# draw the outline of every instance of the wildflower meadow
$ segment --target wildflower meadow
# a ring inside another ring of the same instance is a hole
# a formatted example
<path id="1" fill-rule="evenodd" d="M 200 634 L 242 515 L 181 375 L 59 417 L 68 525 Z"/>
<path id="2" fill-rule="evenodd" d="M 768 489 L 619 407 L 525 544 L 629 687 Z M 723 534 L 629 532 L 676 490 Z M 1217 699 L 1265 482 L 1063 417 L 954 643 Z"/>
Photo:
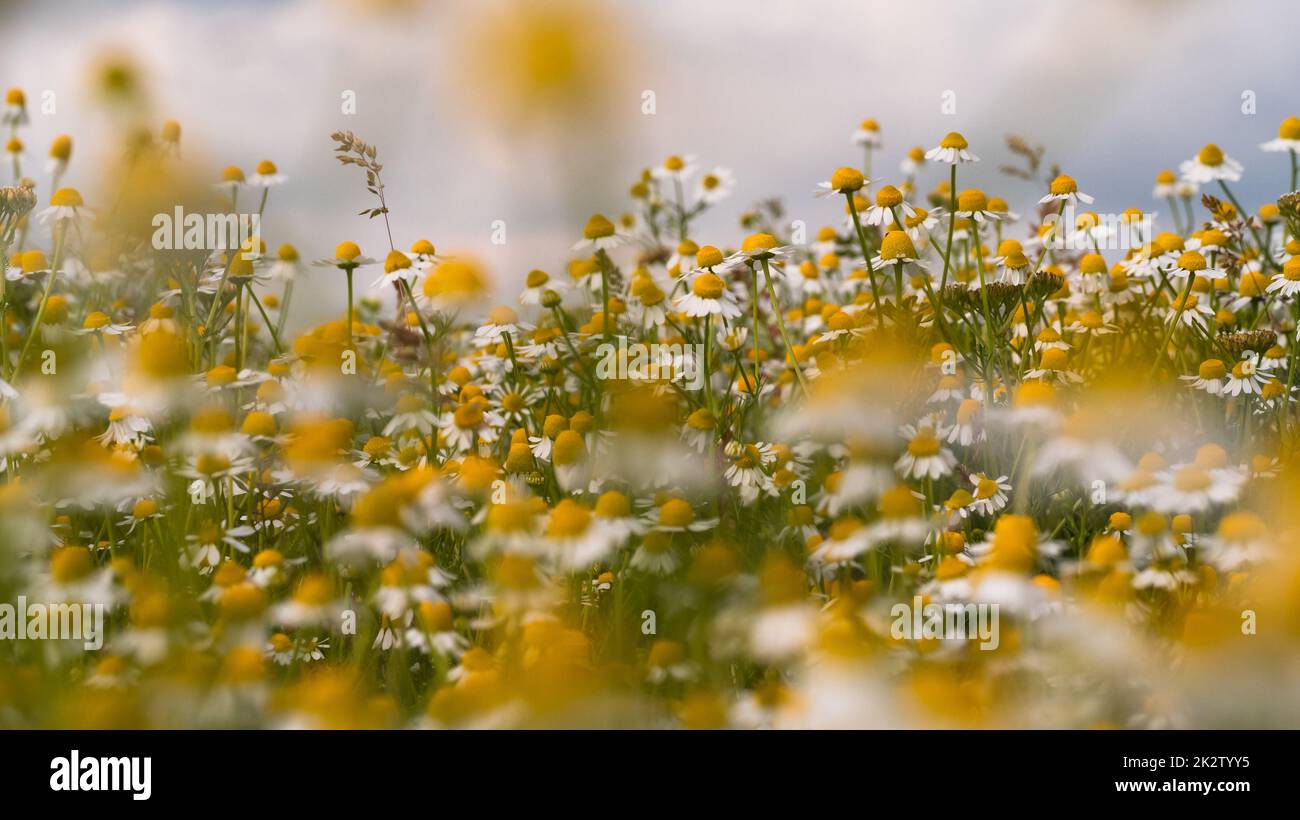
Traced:
<path id="1" fill-rule="evenodd" d="M 501 270 L 436 224 L 419 224 L 389 200 L 414 170 L 358 128 L 319 133 L 317 149 L 349 193 L 323 206 L 352 220 L 358 234 L 310 234 L 291 245 L 267 227 L 300 178 L 293 155 L 191 157 L 192 123 L 158 118 L 108 146 L 85 145 L 77 133 L 27 145 L 38 98 L 15 86 L 3 98 L 0 227 L 0 728 L 1300 728 L 1300 425 L 1296 350 L 1300 310 L 1300 118 L 1258 124 L 1257 151 L 1231 157 L 1203 133 L 1151 174 L 1150 198 L 1121 202 L 1031 142 L 996 131 L 929 133 L 848 108 L 832 112 L 844 145 L 798 202 L 740 197 L 726 156 L 662 155 L 623 169 L 625 197 L 608 201 L 528 269 Z M 989 150 L 1011 153 L 1020 197 L 968 179 Z M 345 305 L 321 323 L 294 322 L 295 308 L 323 292 Z M 1239 196 L 1243 178 L 1267 184 L 1267 198 Z"/>

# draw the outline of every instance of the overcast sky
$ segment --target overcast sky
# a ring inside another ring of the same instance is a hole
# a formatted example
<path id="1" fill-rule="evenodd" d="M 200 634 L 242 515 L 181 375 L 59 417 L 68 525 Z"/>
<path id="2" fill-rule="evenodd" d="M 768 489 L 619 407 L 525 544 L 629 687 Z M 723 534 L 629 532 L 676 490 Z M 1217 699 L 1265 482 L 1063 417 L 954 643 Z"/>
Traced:
<path id="1" fill-rule="evenodd" d="M 864 116 L 880 120 L 886 145 L 875 174 L 896 181 L 898 160 L 913 145 L 933 146 L 946 131 L 961 130 L 984 161 L 962 177 L 1027 209 L 1037 193 L 996 171 L 1008 159 L 1002 138 L 1014 132 L 1040 144 L 1097 199 L 1097 209 L 1150 208 L 1154 172 L 1174 167 L 1212 139 L 1247 167 L 1239 192 L 1251 207 L 1282 192 L 1287 160 L 1257 150 L 1285 116 L 1300 113 L 1294 33 L 1300 14 L 1294 2 L 1034 2 L 658 0 L 596 3 L 602 13 L 582 15 L 605 52 L 582 45 L 581 89 L 603 96 L 553 134 L 526 111 L 502 116 L 497 75 L 513 6 L 508 1 L 418 2 L 411 0 L 286 0 L 175 2 L 9 1 L 0 6 L 0 83 L 24 87 L 34 101 L 46 88 L 57 93 L 57 113 L 35 117 L 26 139 L 37 157 L 57 132 L 75 135 L 79 162 L 88 162 L 108 123 L 86 94 L 89 67 L 109 49 L 129 53 L 144 71 L 156 118 L 174 117 L 184 125 L 186 154 L 220 166 L 275 159 L 292 181 L 274 192 L 263 230 L 269 242 L 293 241 L 309 257 L 326 255 L 340 239 L 353 239 L 379 257 L 386 246 L 381 227 L 354 215 L 368 204 L 357 172 L 334 163 L 328 133 L 345 128 L 380 147 L 399 246 L 425 236 L 441 248 L 478 251 L 502 282 L 517 282 L 530 267 L 559 268 L 590 210 L 616 213 L 626 207 L 625 191 L 640 169 L 672 153 L 695 154 L 702 165 L 727 165 L 739 179 L 736 194 L 699 232 L 698 239 L 720 245 L 738 241 L 735 213 L 759 197 L 782 196 L 790 213 L 814 226 L 833 220 L 837 207 L 809 194 L 836 166 L 861 161 L 848 135 Z M 489 244 L 493 220 L 506 220 L 507 244 Z M 341 94 L 356 92 L 356 115 L 340 111 Z M 333 294 L 323 288 L 314 311 L 334 310 Z M 955 92 L 956 115 L 940 112 L 944 92 Z M 643 91 L 655 92 L 656 113 L 642 114 Z M 1247 90 L 1255 97 L 1254 115 L 1241 110 Z"/>

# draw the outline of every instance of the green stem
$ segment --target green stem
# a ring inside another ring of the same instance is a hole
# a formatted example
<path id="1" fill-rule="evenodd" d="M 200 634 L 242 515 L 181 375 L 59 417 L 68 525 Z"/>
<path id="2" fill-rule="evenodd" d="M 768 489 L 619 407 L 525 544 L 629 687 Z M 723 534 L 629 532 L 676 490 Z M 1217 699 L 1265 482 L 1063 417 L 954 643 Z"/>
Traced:
<path id="1" fill-rule="evenodd" d="M 24 361 L 36 337 L 40 331 L 40 327 L 62 259 L 66 238 L 67 224 L 60 227 L 48 278 L 35 316 L 32 325 L 29 329 L 26 341 L 11 372 L 9 381 L 13 384 L 19 374 Z M 0 328 L 0 333 L 8 330 Z"/>
<path id="2" fill-rule="evenodd" d="M 883 329 L 884 325 L 883 313 L 876 276 L 871 260 L 870 253 L 858 214 L 853 192 L 845 192 L 852 220 L 854 225 L 860 248 L 868 274 L 874 303 L 877 315 L 878 326 Z"/>
<path id="3" fill-rule="evenodd" d="M 762 261 L 767 288 L 773 311 L 775 315 L 780 333 L 793 364 L 797 380 L 805 396 L 809 395 L 809 390 L 799 362 L 789 337 L 771 275 L 768 259 L 764 257 Z"/>
<path id="4" fill-rule="evenodd" d="M 1147 378 L 1153 377 L 1158 370 L 1170 340 L 1185 307 L 1186 301 L 1192 289 L 1195 277 L 1190 273 L 1186 277 L 1187 281 L 1178 300 L 1178 304 L 1175 314 L 1171 320 L 1163 339 L 1157 351 L 1156 357 Z"/>

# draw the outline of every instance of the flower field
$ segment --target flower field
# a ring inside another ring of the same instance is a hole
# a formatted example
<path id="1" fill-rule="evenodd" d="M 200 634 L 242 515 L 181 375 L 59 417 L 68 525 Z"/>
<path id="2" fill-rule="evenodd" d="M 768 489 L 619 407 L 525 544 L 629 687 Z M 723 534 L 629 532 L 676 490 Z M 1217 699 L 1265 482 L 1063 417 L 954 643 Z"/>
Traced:
<path id="1" fill-rule="evenodd" d="M 888 168 L 880 158 L 881 125 L 866 119 L 851 135 L 856 163 L 807 182 L 821 225 L 791 220 L 777 201 L 737 205 L 732 174 L 684 154 L 629 173 L 627 198 L 573 227 L 562 266 L 499 272 L 430 225 L 419 230 L 387 203 L 404 172 L 361 134 L 333 133 L 336 172 L 356 182 L 357 225 L 384 223 L 389 243 L 371 248 L 331 235 L 297 248 L 256 230 L 294 178 L 269 159 L 212 172 L 188 160 L 176 121 L 130 135 L 119 163 L 92 190 L 76 134 L 53 141 L 45 168 L 20 160 L 30 101 L 15 87 L 2 110 L 13 177 L 0 192 L 0 248 L 6 261 L 0 319 L 0 602 L 0 654 L 0 727 L 636 727 L 640 728 L 1021 727 L 1300 727 L 1300 564 L 1295 353 L 1300 312 L 1300 120 L 1289 118 L 1242 162 L 1210 144 L 1155 176 L 1151 202 L 1114 202 L 1014 139 L 1010 145 L 1042 199 L 1013 203 L 962 180 L 994 134 L 905 135 L 925 143 Z M 348 309 L 322 325 L 291 331 L 295 292 L 346 293 Z M 1274 201 L 1239 202 L 1233 189 L 1246 173 L 1271 180 Z M 59 617 L 96 612 L 75 641 L 53 634 Z M 733 227 L 718 235 L 699 226 L 721 211 Z M 213 242 L 240 225 L 238 242 Z"/>

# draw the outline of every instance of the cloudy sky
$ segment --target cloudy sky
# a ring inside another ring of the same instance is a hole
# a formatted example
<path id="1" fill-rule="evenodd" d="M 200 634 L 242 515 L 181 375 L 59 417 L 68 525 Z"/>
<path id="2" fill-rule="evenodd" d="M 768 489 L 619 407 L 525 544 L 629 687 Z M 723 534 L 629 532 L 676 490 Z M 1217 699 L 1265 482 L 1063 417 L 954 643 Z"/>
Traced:
<path id="1" fill-rule="evenodd" d="M 564 0 L 560 2 L 369 0 L 146 1 L 124 0 L 10 0 L 0 6 L 0 82 L 25 88 L 31 100 L 54 91 L 55 113 L 35 115 L 25 138 L 37 157 L 54 134 L 71 133 L 79 146 L 69 181 L 96 159 L 114 125 L 90 93 L 94 67 L 112 54 L 138 65 L 155 122 L 174 117 L 184 125 L 186 158 L 219 167 L 274 159 L 291 182 L 273 194 L 263 229 L 269 242 L 293 241 L 308 256 L 324 256 L 341 239 L 354 239 L 373 255 L 383 255 L 384 232 L 355 214 L 369 205 L 358 173 L 333 161 L 328 133 L 344 128 L 379 146 L 398 245 L 426 236 L 441 249 L 477 252 L 502 283 L 518 282 L 529 268 L 557 269 L 589 212 L 624 210 L 626 189 L 641 169 L 677 152 L 732 169 L 739 180 L 734 198 L 699 228 L 700 242 L 736 243 L 735 213 L 758 198 L 782 196 L 792 217 L 818 226 L 834 218 L 836 207 L 809 194 L 837 166 L 861 161 L 848 136 L 862 117 L 879 119 L 886 144 L 875 175 L 894 178 L 899 160 L 911 145 L 932 146 L 946 131 L 961 130 L 983 161 L 962 178 L 1025 208 L 1037 196 L 1029 186 L 999 174 L 1010 132 L 1039 144 L 1107 211 L 1152 207 L 1151 178 L 1214 140 L 1248 169 L 1237 193 L 1252 207 L 1286 186 L 1286 159 L 1258 151 L 1284 117 L 1300 112 L 1293 31 L 1300 13 L 1290 1 L 1065 3 L 683 0 Z M 311 309 L 322 315 L 342 305 L 342 296 L 322 286 Z M 497 219 L 507 226 L 504 246 L 489 242 Z M 346 93 L 355 93 L 356 113 L 342 112 Z M 646 91 L 654 92 L 654 114 L 642 111 Z M 940 109 L 949 91 L 957 112 Z"/>

